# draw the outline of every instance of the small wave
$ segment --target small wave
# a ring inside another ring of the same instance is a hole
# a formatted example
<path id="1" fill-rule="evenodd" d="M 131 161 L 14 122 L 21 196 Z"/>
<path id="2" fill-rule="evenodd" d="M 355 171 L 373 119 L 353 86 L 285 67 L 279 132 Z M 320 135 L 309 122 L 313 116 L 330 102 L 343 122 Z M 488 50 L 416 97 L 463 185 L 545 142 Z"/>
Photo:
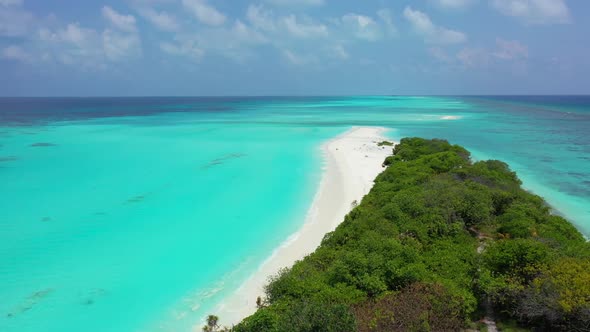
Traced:
<path id="1" fill-rule="evenodd" d="M 462 118 L 461 116 L 451 115 L 445 115 L 440 117 L 441 120 L 458 120 Z"/>

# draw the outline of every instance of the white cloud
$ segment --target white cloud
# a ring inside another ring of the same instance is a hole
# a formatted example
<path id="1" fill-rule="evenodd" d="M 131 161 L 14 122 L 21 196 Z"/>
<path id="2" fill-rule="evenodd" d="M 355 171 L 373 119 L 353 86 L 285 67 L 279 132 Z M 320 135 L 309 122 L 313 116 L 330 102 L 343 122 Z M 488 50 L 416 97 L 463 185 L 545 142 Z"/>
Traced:
<path id="1" fill-rule="evenodd" d="M 393 36 L 398 33 L 393 21 L 391 13 L 388 9 L 380 9 L 375 17 L 353 13 L 349 13 L 337 18 L 333 18 L 323 21 L 318 21 L 306 16 L 299 16 L 292 14 L 285 16 L 278 16 L 272 11 L 261 5 L 250 5 L 246 12 L 246 18 L 253 29 L 264 33 L 268 41 L 280 50 L 288 49 L 295 45 L 303 43 L 310 44 L 312 48 L 326 50 L 325 54 L 334 58 L 338 53 L 342 55 L 345 53 L 333 51 L 338 50 L 338 46 L 348 45 L 359 40 L 376 41 L 385 36 Z M 325 44 L 318 45 L 318 40 Z M 340 55 L 336 58 L 344 58 Z M 294 42 L 293 38 L 299 40 Z"/>
<path id="2" fill-rule="evenodd" d="M 9 60 L 13 60 L 25 62 L 29 62 L 32 58 L 32 57 L 29 53 L 24 50 L 19 46 L 13 45 L 4 48 L 0 54 L 2 58 Z"/>
<path id="3" fill-rule="evenodd" d="M 118 32 L 113 30 L 107 29 L 102 34 L 104 53 L 109 60 L 118 61 L 127 58 L 141 56 L 141 43 L 137 34 L 127 34 Z"/>
<path id="4" fill-rule="evenodd" d="M 208 28 L 201 30 L 197 33 L 190 33 L 178 32 L 174 38 L 174 42 L 165 42 L 160 44 L 160 49 L 169 54 L 180 56 L 184 56 L 196 61 L 200 60 L 206 54 L 210 54 L 229 58 L 238 62 L 242 62 L 254 56 L 251 50 L 254 46 L 269 42 L 265 35 L 240 20 L 236 20 L 233 25 L 213 28 Z"/>
<path id="5" fill-rule="evenodd" d="M 527 24 L 559 24 L 570 23 L 570 12 L 565 0 L 491 0 L 491 5 L 502 14 L 520 19 Z"/>
<path id="6" fill-rule="evenodd" d="M 449 44 L 453 44 L 462 43 L 466 41 L 467 39 L 466 35 L 462 32 L 451 30 L 444 28 L 439 28 L 436 35 L 434 39 L 434 43 Z"/>
<path id="7" fill-rule="evenodd" d="M 423 36 L 426 42 L 434 44 L 456 44 L 465 42 L 467 39 L 466 35 L 462 32 L 449 29 L 441 26 L 437 26 L 432 22 L 427 14 L 418 10 L 414 10 L 408 6 L 404 10 L 404 17 L 411 23 L 415 30 Z"/>
<path id="8" fill-rule="evenodd" d="M 386 27 L 387 32 L 391 35 L 397 35 L 397 29 L 394 23 L 390 10 L 386 9 L 381 9 L 377 11 L 377 16 L 382 20 Z"/>
<path id="9" fill-rule="evenodd" d="M 330 53 L 333 57 L 338 59 L 345 60 L 349 58 L 350 56 L 349 54 L 346 50 L 342 45 L 335 45 L 329 49 Z"/>
<path id="10" fill-rule="evenodd" d="M 350 13 L 352 14 L 347 14 L 342 17 L 342 21 L 344 25 L 348 27 L 357 38 L 366 40 L 371 41 L 375 41 L 381 38 L 381 31 L 378 25 L 371 17 L 357 14 Z"/>
<path id="11" fill-rule="evenodd" d="M 121 14 L 108 6 L 104 6 L 102 10 L 103 17 L 116 29 L 105 29 L 101 36 L 104 55 L 108 60 L 114 61 L 118 61 L 128 58 L 140 56 L 142 52 L 141 47 L 141 42 L 137 31 L 136 20 L 134 16 Z"/>
<path id="12" fill-rule="evenodd" d="M 202 48 L 199 47 L 195 41 L 191 40 L 185 40 L 187 41 L 172 43 L 166 42 L 160 43 L 160 49 L 166 53 L 177 56 L 184 56 L 189 58 L 195 61 L 200 61 L 203 56 L 204 56 L 205 52 Z"/>
<path id="13" fill-rule="evenodd" d="M 414 27 L 417 30 L 424 33 L 433 33 L 436 29 L 434 25 L 428 16 L 424 13 L 417 10 L 414 10 L 410 7 L 406 7 L 404 10 L 404 16 Z"/>
<path id="14" fill-rule="evenodd" d="M 105 69 L 107 62 L 115 62 L 134 57 L 140 56 L 142 52 L 139 36 L 135 31 L 131 33 L 114 29 L 106 29 L 101 33 L 93 29 L 81 27 L 79 23 L 71 23 L 62 28 L 52 30 L 48 28 L 40 28 L 38 32 L 37 49 L 37 53 L 42 55 L 45 60 L 52 60 L 62 64 L 74 66 L 84 69 Z"/>
<path id="15" fill-rule="evenodd" d="M 469 6 L 475 2 L 475 0 L 432 0 L 436 5 L 443 8 L 454 9 L 461 9 L 465 8 Z"/>
<path id="16" fill-rule="evenodd" d="M 267 42 L 267 40 L 265 36 L 251 28 L 239 20 L 236 20 L 233 27 L 231 32 L 239 41 L 250 44 L 259 44 Z"/>
<path id="17" fill-rule="evenodd" d="M 510 62 L 514 64 L 523 63 L 529 56 L 528 48 L 517 41 L 510 41 L 499 38 L 496 41 L 496 45 L 494 50 L 490 50 L 482 48 L 465 48 L 456 54 L 456 58 L 464 67 L 478 67 L 507 62 Z M 431 53 L 436 57 L 437 57 L 437 54 Z"/>
<path id="18" fill-rule="evenodd" d="M 317 63 L 317 58 L 311 55 L 299 54 L 289 50 L 285 49 L 281 52 L 285 59 L 286 59 L 292 64 L 300 66 L 312 64 Z"/>
<path id="19" fill-rule="evenodd" d="M 278 17 L 271 11 L 259 5 L 250 5 L 247 10 L 246 15 L 249 23 L 255 28 L 265 32 L 274 34 L 277 39 L 286 37 L 284 35 L 302 39 L 313 39 L 327 36 L 329 34 L 328 27 L 324 24 L 315 22 L 308 17 L 298 17 L 292 14 L 291 15 Z"/>
<path id="20" fill-rule="evenodd" d="M 23 4 L 23 0 L 0 0 L 0 6 L 19 6 Z"/>
<path id="21" fill-rule="evenodd" d="M 353 13 L 347 14 L 339 18 L 335 18 L 322 21 L 315 21 L 309 17 L 296 15 L 278 16 L 272 11 L 261 5 L 250 5 L 245 13 L 249 25 L 243 24 L 252 31 L 256 31 L 261 34 L 257 39 L 262 40 L 278 49 L 285 59 L 291 63 L 301 65 L 319 62 L 322 58 L 329 59 L 346 60 L 350 58 L 347 48 L 360 39 L 372 41 L 376 40 L 387 34 L 396 32 L 389 10 L 378 11 L 379 21 L 372 17 Z M 303 55 L 291 49 L 293 48 L 314 50 L 314 55 Z M 236 27 L 240 27 L 239 23 Z"/>
<path id="22" fill-rule="evenodd" d="M 347 50 L 360 40 L 374 41 L 386 36 L 392 35 L 396 32 L 391 13 L 385 9 L 378 11 L 374 17 L 352 13 L 338 18 L 319 20 L 308 16 L 295 14 L 277 15 L 278 9 L 262 4 L 251 4 L 246 9 L 242 19 L 235 19 L 231 25 L 226 18 L 221 25 L 209 24 L 211 27 L 203 27 L 193 32 L 179 28 L 174 37 L 174 41 L 160 43 L 160 49 L 166 53 L 198 59 L 206 55 L 226 57 L 241 62 L 256 57 L 257 45 L 265 44 L 278 50 L 281 55 L 291 63 L 302 64 L 318 63 L 321 59 L 340 60 L 349 59 L 350 55 Z M 188 2 L 204 4 L 203 0 L 182 0 L 186 7 Z M 307 55 L 301 50 L 313 50 L 313 54 Z"/>
<path id="23" fill-rule="evenodd" d="M 128 0 L 138 6 L 155 6 L 165 4 L 177 3 L 179 1 L 177 0 Z"/>
<path id="24" fill-rule="evenodd" d="M 324 5 L 325 1 L 323 0 L 267 0 L 265 1 L 274 5 L 283 6 L 319 6 Z"/>
<path id="25" fill-rule="evenodd" d="M 429 53 L 436 59 L 442 62 L 450 62 L 453 60 L 452 59 L 444 50 L 439 47 L 433 47 L 429 49 Z"/>
<path id="26" fill-rule="evenodd" d="M 226 16 L 215 8 L 207 3 L 205 0 L 181 0 L 186 9 L 188 9 L 201 23 L 212 26 L 219 26 L 224 24 L 226 20 Z"/>
<path id="27" fill-rule="evenodd" d="M 28 12 L 23 10 L 19 7 L 8 6 L 4 7 L 0 7 L 0 36 L 13 37 L 23 36 L 28 33 L 34 20 L 32 14 Z"/>
<path id="28" fill-rule="evenodd" d="M 165 31 L 178 31 L 179 27 L 175 17 L 165 12 L 159 12 L 151 8 L 140 8 L 139 11 L 140 15 L 146 19 L 159 29 Z"/>
<path id="29" fill-rule="evenodd" d="M 298 22 L 297 18 L 293 14 L 285 17 L 281 20 L 287 30 L 292 36 L 300 38 L 315 38 L 324 37 L 328 35 L 328 30 L 326 26 L 322 24 L 318 24 L 314 23 L 309 20 L 306 22 Z"/>
<path id="30" fill-rule="evenodd" d="M 492 53 L 497 58 L 504 60 L 513 60 L 517 59 L 528 58 L 529 53 L 528 48 L 517 41 L 510 41 L 499 38 L 496 40 L 497 50 Z"/>
<path id="31" fill-rule="evenodd" d="M 457 53 L 457 59 L 466 67 L 485 66 L 489 64 L 490 60 L 489 54 L 484 49 L 478 48 L 465 48 Z"/>
<path id="32" fill-rule="evenodd" d="M 262 30 L 271 31 L 276 30 L 275 20 L 271 11 L 267 10 L 261 6 L 251 5 L 247 8 L 246 16 L 248 20 L 253 26 Z"/>
<path id="33" fill-rule="evenodd" d="M 119 13 L 110 7 L 105 5 L 102 9 L 102 13 L 103 17 L 109 21 L 114 27 L 123 31 L 130 32 L 134 32 L 137 30 L 136 25 L 136 18 L 132 15 L 124 15 Z"/>
<path id="34" fill-rule="evenodd" d="M 96 38 L 97 34 L 96 30 L 80 27 L 80 23 L 70 23 L 64 28 L 53 31 L 47 28 L 41 28 L 39 31 L 39 37 L 41 41 L 47 42 L 71 44 L 81 48 L 91 43 Z"/>
<path id="35" fill-rule="evenodd" d="M 83 27 L 80 23 L 76 22 L 64 24 L 60 22 L 55 15 L 50 15 L 45 18 L 38 18 L 18 7 L 21 1 L 14 1 L 0 0 L 0 36 L 17 37 L 24 39 L 22 44 L 9 46 L 1 50 L 1 57 L 24 61 L 33 64 L 59 64 L 71 66 L 84 70 L 101 70 L 106 68 L 109 62 L 119 61 L 127 58 L 142 55 L 141 43 L 136 25 L 136 20 L 134 16 L 121 14 L 110 7 L 104 6 L 100 12 L 108 23 L 108 27 L 103 31 L 92 28 Z M 3 6 L 10 3 L 9 7 Z"/>
<path id="36" fill-rule="evenodd" d="M 93 69 L 101 67 L 104 63 L 105 59 L 104 51 L 100 34 L 96 30 L 87 28 L 81 27 L 79 23 L 70 23 L 64 28 L 53 30 L 46 28 L 39 29 L 38 34 L 38 47 L 42 53 L 46 54 L 46 58 L 51 59 L 65 65 L 70 65 L 85 69 Z"/>

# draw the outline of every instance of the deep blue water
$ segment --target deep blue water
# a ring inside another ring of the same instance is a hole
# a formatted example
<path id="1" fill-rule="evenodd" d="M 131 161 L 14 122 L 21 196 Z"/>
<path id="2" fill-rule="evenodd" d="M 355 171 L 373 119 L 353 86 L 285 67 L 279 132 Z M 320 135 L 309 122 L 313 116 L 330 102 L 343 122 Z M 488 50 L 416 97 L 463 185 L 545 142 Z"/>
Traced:
<path id="1" fill-rule="evenodd" d="M 450 97 L 355 96 L 345 97 L 117 98 L 0 98 L 0 292 L 0 331 L 187 331 L 248 277 L 269 254 L 300 227 L 321 177 L 320 144 L 356 125 L 390 127 L 388 134 L 393 140 L 408 136 L 444 138 L 468 148 L 476 159 L 502 159 L 517 171 L 527 188 L 542 196 L 585 234 L 590 236 L 590 96 L 484 96 Z"/>

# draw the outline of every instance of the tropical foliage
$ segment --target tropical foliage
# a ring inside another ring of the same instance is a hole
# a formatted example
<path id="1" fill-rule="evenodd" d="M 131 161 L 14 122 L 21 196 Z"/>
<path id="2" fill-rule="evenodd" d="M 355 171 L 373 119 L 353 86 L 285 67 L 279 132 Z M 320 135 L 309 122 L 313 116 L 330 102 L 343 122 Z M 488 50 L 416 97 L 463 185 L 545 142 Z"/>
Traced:
<path id="1" fill-rule="evenodd" d="M 266 297 L 255 314 L 247 318 L 233 329 L 238 332 L 251 331 L 453 331 L 468 327 L 483 316 L 484 306 L 492 307 L 499 323 L 515 321 L 522 327 L 535 327 L 541 330 L 588 330 L 590 323 L 590 247 L 581 234 L 563 218 L 551 214 L 549 206 L 539 197 L 520 188 L 521 182 L 505 163 L 496 160 L 472 162 L 468 151 L 447 141 L 407 138 L 394 148 L 394 155 L 387 158 L 385 171 L 376 178 L 374 188 L 345 218 L 342 224 L 333 232 L 326 235 L 320 247 L 312 254 L 271 278 L 266 288 Z"/>

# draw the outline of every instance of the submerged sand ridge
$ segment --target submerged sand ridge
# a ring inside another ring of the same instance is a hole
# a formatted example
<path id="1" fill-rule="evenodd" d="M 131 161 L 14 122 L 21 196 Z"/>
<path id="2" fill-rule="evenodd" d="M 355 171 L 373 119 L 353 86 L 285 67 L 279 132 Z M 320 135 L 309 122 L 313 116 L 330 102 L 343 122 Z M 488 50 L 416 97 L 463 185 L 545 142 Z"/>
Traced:
<path id="1" fill-rule="evenodd" d="M 267 283 L 268 277 L 275 274 L 282 268 L 292 266 L 294 262 L 303 258 L 314 251 L 320 244 L 325 234 L 333 230 L 340 224 L 355 202 L 359 202 L 372 188 L 375 177 L 383 170 L 382 163 L 387 156 L 392 154 L 392 146 L 378 146 L 377 143 L 387 139 L 382 136 L 386 129 L 379 127 L 353 127 L 352 129 L 322 145 L 325 167 L 319 187 L 302 227 L 277 249 L 273 253 L 266 261 L 262 263 L 258 270 L 233 293 L 226 298 L 213 312 L 221 318 L 222 325 L 230 326 L 239 322 L 256 311 L 256 298 L 264 295 L 263 287 Z M 195 331 L 201 331 L 201 325 L 197 325 Z"/>

